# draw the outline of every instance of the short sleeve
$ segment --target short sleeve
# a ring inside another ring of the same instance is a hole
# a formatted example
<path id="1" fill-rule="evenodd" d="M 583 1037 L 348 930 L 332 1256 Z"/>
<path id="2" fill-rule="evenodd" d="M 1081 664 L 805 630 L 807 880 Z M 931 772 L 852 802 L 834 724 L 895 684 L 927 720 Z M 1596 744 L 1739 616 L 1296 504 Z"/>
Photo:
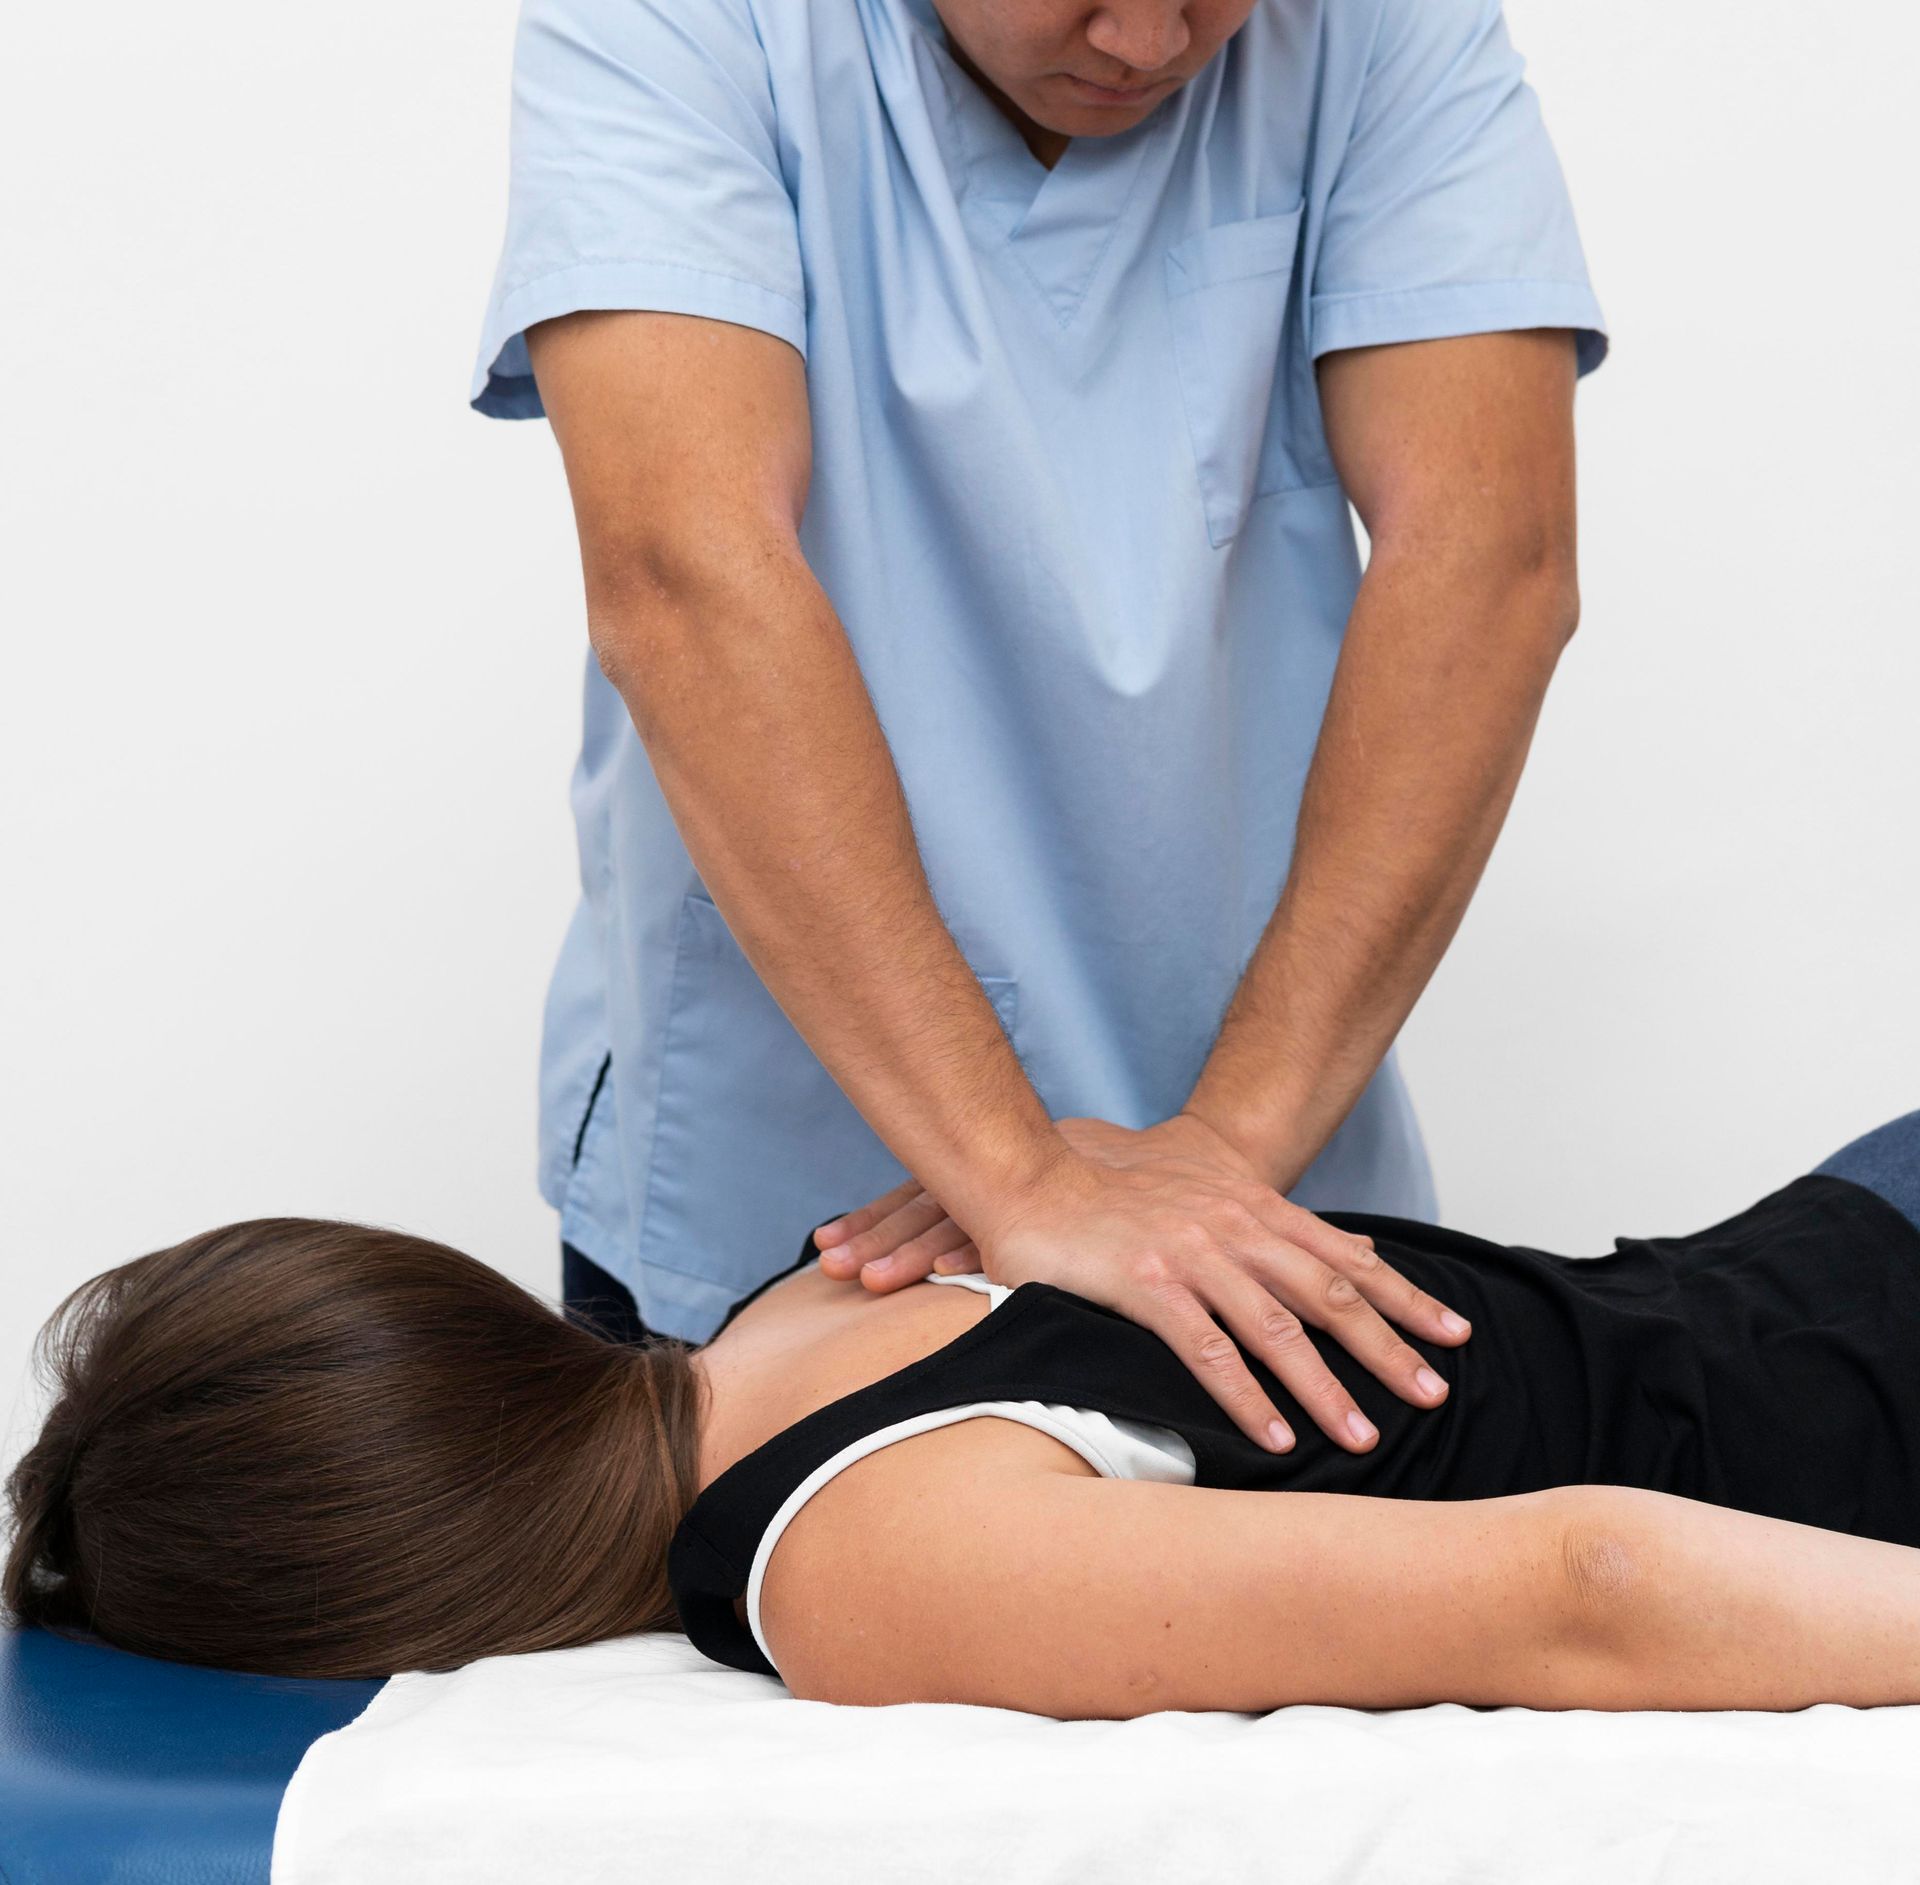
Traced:
<path id="1" fill-rule="evenodd" d="M 1580 373 L 1597 368 L 1608 350 L 1604 320 L 1591 287 L 1564 177 L 1497 0 L 1384 0 L 1349 139 L 1325 203 L 1309 307 L 1312 356 L 1348 347 L 1525 328 L 1560 327 L 1576 330 Z"/>
<path id="2" fill-rule="evenodd" d="M 772 79 L 746 0 L 524 0 L 514 50 L 508 221 L 471 387 L 471 404 L 490 417 L 544 417 L 523 337 L 529 325 L 580 309 L 643 309 L 697 315 L 762 329 L 805 351 L 805 288 L 794 205 L 779 166 Z"/>

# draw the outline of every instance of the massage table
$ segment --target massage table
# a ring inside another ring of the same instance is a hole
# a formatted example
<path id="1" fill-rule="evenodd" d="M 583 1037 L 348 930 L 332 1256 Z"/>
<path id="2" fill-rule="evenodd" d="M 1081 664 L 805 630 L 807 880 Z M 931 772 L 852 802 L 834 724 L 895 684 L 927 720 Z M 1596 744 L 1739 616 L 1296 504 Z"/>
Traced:
<path id="1" fill-rule="evenodd" d="M 268 1878 L 276 1822 L 288 1781 L 314 1742 L 357 1717 L 382 1688 L 379 1682 L 312 1682 L 227 1673 L 155 1660 L 34 1630 L 0 1630 L 0 1880 L 6 1885 L 241 1885 Z"/>
<path id="2" fill-rule="evenodd" d="M 288 1885 L 527 1885 L 529 1881 L 894 1881 L 1284 1881 L 1288 1885 L 1421 1881 L 1421 1885 L 1703 1885 L 1920 1879 L 1920 1708 L 1716 1714 L 1559 1712 L 1441 1706 L 1388 1712 L 1298 1706 L 1263 1716 L 1167 1713 L 1121 1723 L 1060 1723 L 1005 1711 L 925 1705 L 869 1711 L 798 1702 L 775 1681 L 708 1664 L 680 1635 L 634 1637 L 374 1683 L 291 1681 L 196 1670 L 18 1631 L 0 1642 L 0 1880 L 6 1885 L 179 1885 L 256 1880 Z"/>

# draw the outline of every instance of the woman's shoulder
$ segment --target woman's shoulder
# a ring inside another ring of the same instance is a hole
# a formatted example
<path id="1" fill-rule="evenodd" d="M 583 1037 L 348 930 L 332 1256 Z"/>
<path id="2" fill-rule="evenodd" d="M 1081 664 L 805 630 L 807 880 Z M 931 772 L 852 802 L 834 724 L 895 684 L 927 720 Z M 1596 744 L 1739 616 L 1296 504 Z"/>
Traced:
<path id="1" fill-rule="evenodd" d="M 839 1470 L 809 1496 L 783 1528 L 766 1564 L 757 1595 L 759 1629 L 780 1674 L 796 1694 L 825 1694 L 819 1683 L 829 1671 L 837 1683 L 857 1682 L 860 1667 L 877 1673 L 917 1668 L 953 1639 L 950 1602 L 914 1580 L 939 1565 L 938 1592 L 967 1591 L 989 1607 L 1017 1588 L 1019 1555 L 1041 1548 L 1025 1501 L 1065 1478 L 1099 1479 L 1096 1469 L 1069 1445 L 1036 1427 L 998 1418 L 961 1420 L 891 1441 Z M 882 1573 L 894 1587 L 886 1593 L 872 1589 L 876 1565 L 894 1559 Z"/>

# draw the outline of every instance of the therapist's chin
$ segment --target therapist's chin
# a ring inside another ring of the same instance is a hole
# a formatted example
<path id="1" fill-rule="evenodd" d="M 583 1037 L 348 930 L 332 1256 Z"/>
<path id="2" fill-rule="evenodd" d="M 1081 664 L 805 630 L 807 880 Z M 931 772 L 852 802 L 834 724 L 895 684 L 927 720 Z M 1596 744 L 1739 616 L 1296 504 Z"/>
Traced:
<path id="1" fill-rule="evenodd" d="M 1133 127 L 1178 90 L 1182 81 L 1170 80 L 1129 92 L 1110 91 L 1069 75 L 1059 75 L 1048 88 L 1044 109 L 1030 113 L 1049 129 L 1071 137 L 1112 135 Z"/>

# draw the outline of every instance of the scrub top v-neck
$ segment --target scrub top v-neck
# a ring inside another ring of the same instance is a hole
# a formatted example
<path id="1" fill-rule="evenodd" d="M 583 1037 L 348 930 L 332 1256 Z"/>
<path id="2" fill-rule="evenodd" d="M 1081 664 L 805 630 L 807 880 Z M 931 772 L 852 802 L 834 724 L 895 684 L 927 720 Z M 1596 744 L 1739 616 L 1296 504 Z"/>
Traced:
<path id="1" fill-rule="evenodd" d="M 947 146 L 955 173 L 967 179 L 959 201 L 983 253 L 1003 248 L 1009 261 L 1028 277 L 1042 304 L 1063 331 L 1072 329 L 1090 280 L 1111 248 L 1128 249 L 1128 223 L 1151 212 L 1138 187 L 1151 148 L 1163 143 L 1175 117 L 1159 111 L 1124 135 L 1073 139 L 1050 167 L 1042 163 L 1013 124 L 966 73 L 931 40 L 946 110 Z"/>
<path id="2" fill-rule="evenodd" d="M 1303 785 L 1362 565 L 1322 426 L 1313 361 L 1334 348 L 1515 328 L 1572 328 L 1585 372 L 1607 345 L 1559 169 L 1498 8 L 1476 0 L 1264 0 L 1208 67 L 1129 130 L 1071 142 L 1049 170 L 952 54 L 930 0 L 527 0 L 516 49 L 510 217 L 473 383 L 473 404 L 496 417 L 540 417 L 524 330 L 576 308 L 660 309 L 763 329 L 804 356 L 814 453 L 801 547 L 847 631 L 901 777 L 934 897 L 1049 1112 L 1145 1125 L 1184 1103 L 1285 879 Z M 734 1301 L 782 1265 L 795 1229 L 905 1176 L 761 984 L 695 873 L 623 703 L 587 657 L 584 742 L 573 785 L 583 892 L 550 986 L 543 1048 L 540 1180 L 568 1240 L 631 1286 L 650 1327 L 703 1340 Z M 1438 1207 L 1412 1106 L 1392 1054 L 1293 1194 L 1302 1204 L 1432 1217 Z"/>

